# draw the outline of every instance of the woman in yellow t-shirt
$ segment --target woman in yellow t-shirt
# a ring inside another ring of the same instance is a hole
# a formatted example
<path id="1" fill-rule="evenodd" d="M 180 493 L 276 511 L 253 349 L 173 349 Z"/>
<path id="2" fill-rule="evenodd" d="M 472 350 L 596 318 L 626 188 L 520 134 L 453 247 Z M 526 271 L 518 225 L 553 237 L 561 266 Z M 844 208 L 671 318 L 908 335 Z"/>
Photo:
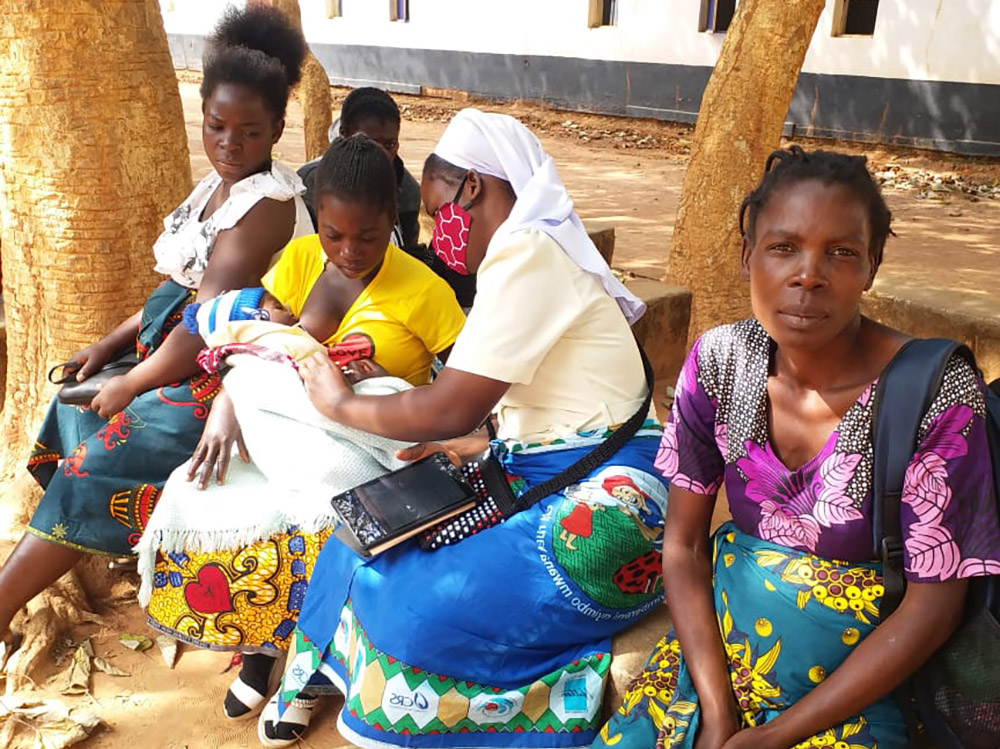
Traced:
<path id="1" fill-rule="evenodd" d="M 363 135 L 332 143 L 316 171 L 315 198 L 320 233 L 292 241 L 262 283 L 292 313 L 311 336 L 329 347 L 339 363 L 370 358 L 390 374 L 416 385 L 427 384 L 435 355 L 445 359 L 466 320 L 451 288 L 427 267 L 389 243 L 396 214 L 396 187 L 392 166 L 381 147 Z M 163 548 L 156 564 L 148 606 L 151 625 L 181 640 L 204 648 L 243 651 L 243 667 L 224 698 L 224 714 L 232 719 L 253 716 L 263 704 L 274 657 L 287 647 L 317 554 L 331 532 L 326 527 L 315 534 L 294 528 L 249 544 L 207 551 L 202 544 L 179 553 Z M 214 474 L 219 485 L 225 480 L 234 443 L 245 461 L 249 461 L 230 398 L 224 393 L 217 398 L 191 462 L 169 481 L 165 494 L 188 491 L 183 475 L 207 488 Z M 225 491 L 228 487 L 215 487 L 204 496 L 210 504 L 213 491 Z"/>
<path id="2" fill-rule="evenodd" d="M 340 310 L 348 301 L 337 301 L 338 288 L 348 277 L 326 253 L 320 235 L 315 234 L 290 242 L 280 260 L 263 279 L 264 287 L 303 323 L 305 328 L 330 348 L 335 360 L 373 359 L 390 373 L 416 385 L 427 384 L 432 360 L 451 346 L 465 320 L 450 288 L 424 264 L 391 244 L 383 249 L 379 265 L 367 275 L 369 279 L 346 309 L 335 318 L 329 318 L 330 307 Z M 344 231 L 340 227 L 329 224 L 331 211 L 319 216 L 320 229 L 329 235 Z"/>

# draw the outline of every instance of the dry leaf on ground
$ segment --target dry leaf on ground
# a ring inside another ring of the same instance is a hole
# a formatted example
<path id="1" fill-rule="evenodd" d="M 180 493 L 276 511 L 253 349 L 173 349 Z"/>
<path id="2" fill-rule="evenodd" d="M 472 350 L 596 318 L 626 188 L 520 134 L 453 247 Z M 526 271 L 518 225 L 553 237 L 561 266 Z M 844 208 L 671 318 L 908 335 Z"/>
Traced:
<path id="1" fill-rule="evenodd" d="M 89 693 L 89 685 L 91 670 L 91 660 L 95 655 L 89 638 L 80 642 L 72 654 L 68 667 L 63 673 L 59 692 L 66 695 L 79 695 Z"/>
<path id="2" fill-rule="evenodd" d="M 147 637 L 143 635 L 129 634 L 120 634 L 118 638 L 122 645 L 132 650 L 142 652 L 152 647 L 152 641 Z"/>
<path id="3" fill-rule="evenodd" d="M 129 673 L 109 663 L 100 657 L 95 656 L 92 661 L 94 667 L 100 671 L 112 676 L 130 676 Z"/>
<path id="4" fill-rule="evenodd" d="M 59 700 L 28 700 L 12 698 L 0 699 L 0 744 L 8 749 L 63 749 L 79 743 L 89 737 L 102 722 L 98 716 L 84 709 L 71 710 Z"/>
<path id="5" fill-rule="evenodd" d="M 176 662 L 178 646 L 177 641 L 166 635 L 162 634 L 157 636 L 155 641 L 160 650 L 164 660 L 169 669 L 173 669 Z"/>

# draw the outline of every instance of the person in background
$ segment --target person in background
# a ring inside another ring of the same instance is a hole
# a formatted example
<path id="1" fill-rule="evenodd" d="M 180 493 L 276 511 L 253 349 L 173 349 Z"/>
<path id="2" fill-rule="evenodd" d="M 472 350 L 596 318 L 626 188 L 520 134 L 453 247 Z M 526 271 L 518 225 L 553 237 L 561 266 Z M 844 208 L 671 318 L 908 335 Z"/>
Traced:
<path id="1" fill-rule="evenodd" d="M 420 185 L 406 168 L 398 153 L 401 119 L 399 108 L 387 91 L 372 87 L 362 87 L 353 90 L 344 100 L 340 117 L 331 127 L 331 139 L 363 133 L 383 147 L 391 158 L 396 175 L 398 215 L 392 241 L 400 248 L 429 265 L 434 272 L 445 280 L 455 293 L 461 307 L 467 311 L 471 307 L 475 296 L 476 276 L 457 273 L 440 260 L 431 248 L 419 242 Z M 312 212 L 313 203 L 311 199 L 314 171 L 320 160 L 314 160 L 299 168 L 299 174 L 306 186 L 306 202 Z"/>

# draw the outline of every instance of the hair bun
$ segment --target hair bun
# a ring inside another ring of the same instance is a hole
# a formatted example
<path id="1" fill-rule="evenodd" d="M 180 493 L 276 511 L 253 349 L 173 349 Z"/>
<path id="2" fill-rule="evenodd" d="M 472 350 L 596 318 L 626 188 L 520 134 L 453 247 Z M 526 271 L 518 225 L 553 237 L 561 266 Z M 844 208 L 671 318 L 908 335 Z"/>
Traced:
<path id="1" fill-rule="evenodd" d="M 260 4 L 249 4 L 244 8 L 228 6 L 208 41 L 215 54 L 225 47 L 240 47 L 261 52 L 268 57 L 276 59 L 284 69 L 289 86 L 295 86 L 300 79 L 302 65 L 307 53 L 307 46 L 302 32 L 294 26 L 286 14 L 276 8 Z"/>

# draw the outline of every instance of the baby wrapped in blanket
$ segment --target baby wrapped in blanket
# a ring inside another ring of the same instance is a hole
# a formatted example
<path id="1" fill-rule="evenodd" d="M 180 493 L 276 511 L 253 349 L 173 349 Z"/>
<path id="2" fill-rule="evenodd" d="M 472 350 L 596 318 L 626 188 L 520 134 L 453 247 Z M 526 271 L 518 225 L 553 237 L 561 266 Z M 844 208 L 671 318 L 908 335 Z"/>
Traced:
<path id="1" fill-rule="evenodd" d="M 329 498 L 405 465 L 395 454 L 409 445 L 338 424 L 317 412 L 308 398 L 297 372 L 297 364 L 316 353 L 329 351 L 307 333 L 287 311 L 262 288 L 233 291 L 199 305 L 187 306 L 183 323 L 203 337 L 208 347 L 199 355 L 199 364 L 210 373 L 226 367 L 223 387 L 231 399 L 251 461 L 232 460 L 225 484 L 209 484 L 204 490 L 188 480 L 188 463 L 173 471 L 136 549 L 142 581 L 140 603 L 149 604 L 156 554 L 223 551 L 252 544 L 295 528 L 310 534 L 332 527 L 336 520 Z M 354 359 L 349 351 L 339 350 L 336 360 L 358 394 L 390 394 L 413 387 L 402 379 L 386 376 L 384 370 L 369 359 Z"/>

